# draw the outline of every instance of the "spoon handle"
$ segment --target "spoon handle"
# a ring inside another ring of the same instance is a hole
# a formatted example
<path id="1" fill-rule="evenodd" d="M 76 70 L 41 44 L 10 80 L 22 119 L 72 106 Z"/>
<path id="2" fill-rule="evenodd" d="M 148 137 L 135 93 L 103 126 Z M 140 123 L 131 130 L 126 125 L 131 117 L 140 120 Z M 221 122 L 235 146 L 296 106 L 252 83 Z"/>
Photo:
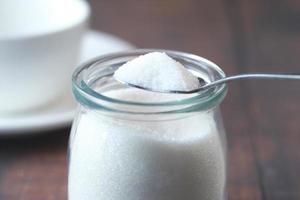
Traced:
<path id="1" fill-rule="evenodd" d="M 274 73 L 269 73 L 263 74 L 265 73 L 254 74 L 254 73 L 252 74 L 243 74 L 231 76 L 226 77 L 215 81 L 207 84 L 208 85 L 203 86 L 202 89 L 206 89 L 223 83 L 232 81 L 236 80 L 245 79 L 268 79 L 287 80 L 300 80 L 300 73 L 282 73 L 278 74 Z"/>

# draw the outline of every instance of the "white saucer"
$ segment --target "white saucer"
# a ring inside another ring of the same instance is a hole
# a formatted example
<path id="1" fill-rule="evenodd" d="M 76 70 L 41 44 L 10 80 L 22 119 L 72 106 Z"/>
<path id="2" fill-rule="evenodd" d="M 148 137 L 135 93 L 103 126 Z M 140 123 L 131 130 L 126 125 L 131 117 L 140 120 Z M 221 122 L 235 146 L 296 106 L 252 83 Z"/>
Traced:
<path id="1" fill-rule="evenodd" d="M 76 104 L 74 101 L 72 96 L 69 91 L 65 91 L 63 96 L 57 98 L 55 102 L 52 102 L 45 106 L 37 110 L 30 112 L 20 114 L 17 116 L 4 117 L 0 117 L 0 135 L 20 135 L 36 133 L 43 133 L 43 131 L 56 129 L 66 127 L 70 125 L 73 119 L 74 113 L 76 108 Z M 83 40 L 83 45 L 81 55 L 81 59 L 80 63 L 84 62 L 94 57 L 108 53 L 126 50 L 135 48 L 134 46 L 127 42 L 121 39 L 106 33 L 99 32 L 93 31 L 89 31 L 86 35 Z"/>

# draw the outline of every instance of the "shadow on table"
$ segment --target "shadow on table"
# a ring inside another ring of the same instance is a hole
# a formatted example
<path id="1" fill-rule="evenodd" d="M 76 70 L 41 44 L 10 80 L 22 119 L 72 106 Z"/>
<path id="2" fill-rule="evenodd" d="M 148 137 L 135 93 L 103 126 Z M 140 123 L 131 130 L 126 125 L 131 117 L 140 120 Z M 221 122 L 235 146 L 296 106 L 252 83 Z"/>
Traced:
<path id="1" fill-rule="evenodd" d="M 0 136 L 0 148 L 1 152 L 6 151 L 13 150 L 14 148 L 19 149 L 37 149 L 42 148 L 42 149 L 54 147 L 64 147 L 67 145 L 68 137 L 70 132 L 70 128 L 63 128 L 65 129 L 61 129 L 53 131 L 38 132 L 34 133 L 15 135 L 9 136 L 8 134 L 6 135 Z"/>

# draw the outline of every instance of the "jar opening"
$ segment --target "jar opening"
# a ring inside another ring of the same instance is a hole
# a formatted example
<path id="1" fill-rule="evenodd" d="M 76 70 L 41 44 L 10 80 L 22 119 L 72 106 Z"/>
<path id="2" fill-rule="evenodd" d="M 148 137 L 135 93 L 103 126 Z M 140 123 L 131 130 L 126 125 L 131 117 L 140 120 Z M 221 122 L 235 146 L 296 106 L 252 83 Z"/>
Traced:
<path id="1" fill-rule="evenodd" d="M 128 90 L 128 87 L 118 82 L 112 77 L 114 72 L 123 64 L 128 61 L 133 59 L 138 56 L 155 51 L 168 53 L 167 54 L 171 57 L 184 65 L 195 75 L 209 82 L 225 77 L 224 73 L 217 65 L 206 59 L 192 54 L 174 51 L 158 49 L 141 49 L 124 52 L 110 54 L 96 58 L 84 64 L 75 70 L 73 77 L 73 92 L 75 97 L 79 103 L 90 108 L 113 112 L 124 112 L 134 114 L 170 113 L 191 112 L 209 109 L 217 105 L 222 101 L 226 94 L 227 88 L 225 84 L 207 90 L 202 92 L 189 95 L 175 94 L 160 95 L 161 97 L 166 96 L 156 101 L 145 101 L 145 97 L 141 102 L 138 98 L 127 99 L 117 98 L 111 95 L 110 91 L 123 90 Z M 171 99 L 169 95 L 175 95 L 171 97 Z"/>

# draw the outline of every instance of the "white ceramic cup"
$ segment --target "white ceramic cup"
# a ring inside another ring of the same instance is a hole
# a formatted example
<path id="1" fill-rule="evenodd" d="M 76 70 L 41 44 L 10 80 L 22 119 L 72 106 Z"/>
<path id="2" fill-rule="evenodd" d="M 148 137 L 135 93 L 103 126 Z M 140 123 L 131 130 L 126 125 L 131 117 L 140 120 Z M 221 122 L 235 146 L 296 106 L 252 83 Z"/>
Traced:
<path id="1" fill-rule="evenodd" d="M 0 114 L 17 113 L 27 111 L 41 106 L 53 100 L 62 93 L 64 89 L 70 85 L 72 71 L 78 60 L 80 49 L 82 36 L 86 32 L 90 10 L 87 2 L 80 0 L 1 0 L 0 5 Z"/>

